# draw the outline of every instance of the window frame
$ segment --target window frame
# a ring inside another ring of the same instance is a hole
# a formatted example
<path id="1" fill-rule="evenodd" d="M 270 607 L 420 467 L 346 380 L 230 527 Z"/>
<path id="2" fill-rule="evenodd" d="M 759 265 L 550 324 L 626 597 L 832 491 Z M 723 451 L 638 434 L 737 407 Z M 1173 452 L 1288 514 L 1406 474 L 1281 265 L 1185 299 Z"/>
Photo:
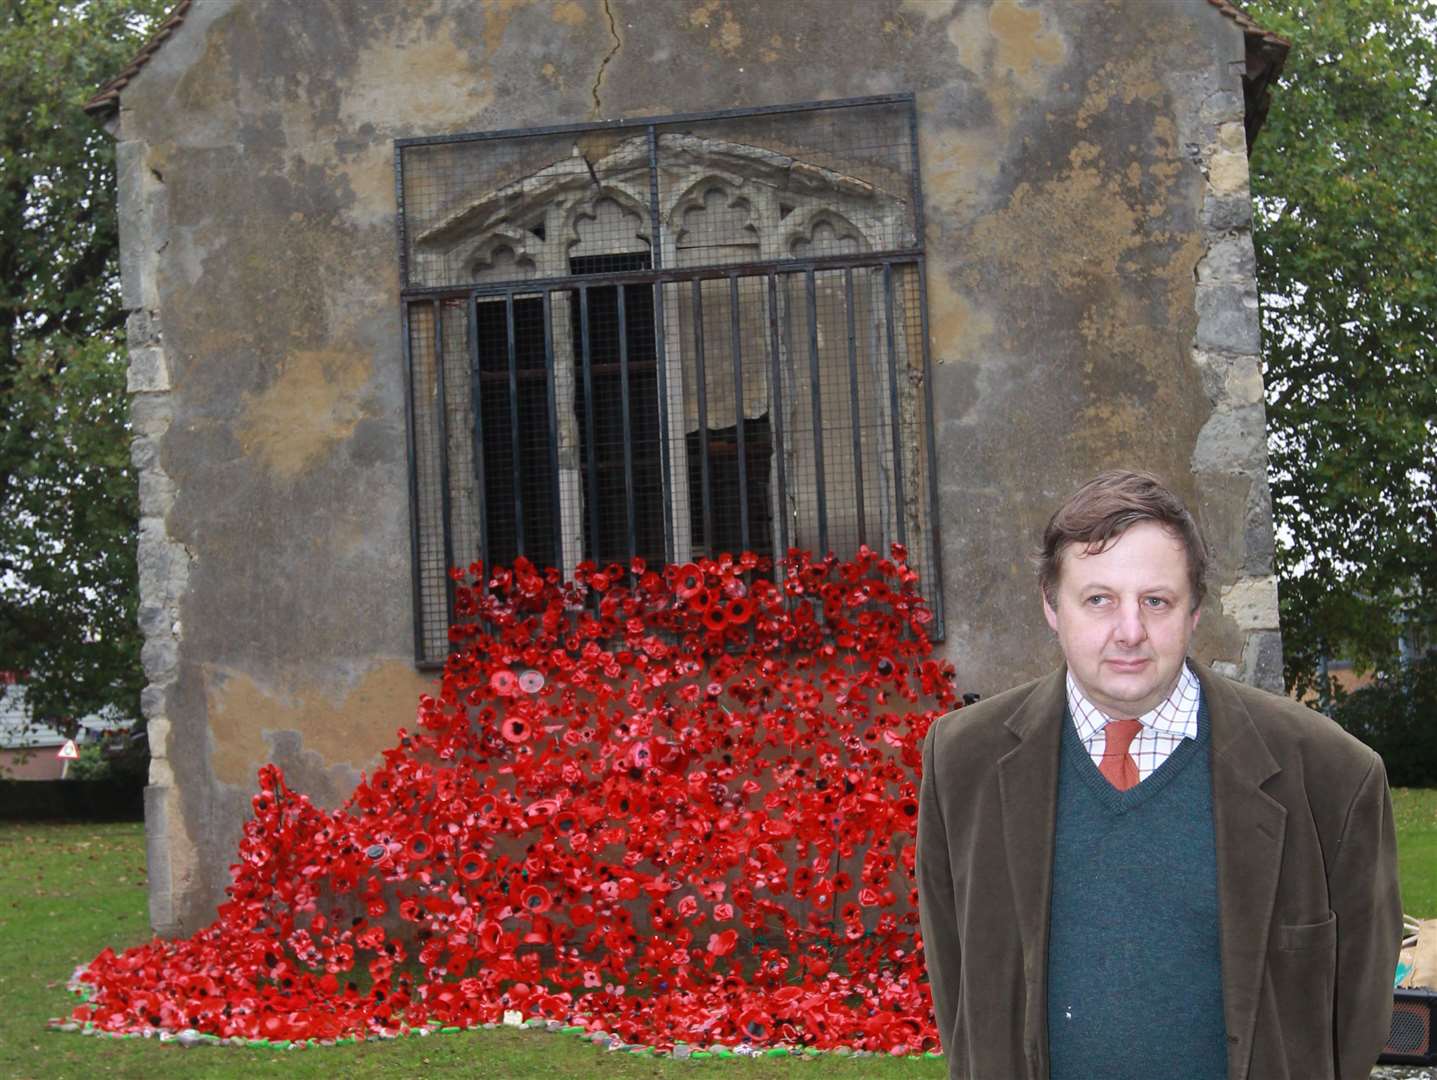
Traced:
<path id="1" fill-rule="evenodd" d="M 556 461 L 553 387 L 558 360 L 553 339 L 554 311 L 571 293 L 585 310 L 589 288 L 616 287 L 620 296 L 628 286 L 648 286 L 654 290 L 653 316 L 657 357 L 664 548 L 666 561 L 675 560 L 675 523 L 680 512 L 686 520 L 681 530 L 686 534 L 694 496 L 687 494 L 689 462 L 671 462 L 670 396 L 665 384 L 671 362 L 666 355 L 665 339 L 679 330 L 677 325 L 665 334 L 666 307 L 671 307 L 670 290 L 692 287 L 702 319 L 701 290 L 704 281 L 728 279 L 737 325 L 737 281 L 755 279 L 766 283 L 775 397 L 782 382 L 779 370 L 779 330 L 775 320 L 790 318 L 789 282 L 798 279 L 807 295 L 809 335 L 816 335 L 813 293 L 817 274 L 844 271 L 851 354 L 855 271 L 868 270 L 881 277 L 882 298 L 890 385 L 885 388 L 892 432 L 892 462 L 897 463 L 896 540 L 904 544 L 906 514 L 902 498 L 899 388 L 895 346 L 894 272 L 911 272 L 916 278 L 917 346 L 921 354 L 921 417 L 912 418 L 925 444 L 914 452 L 925 454 L 928 553 L 925 561 L 929 571 L 924 589 L 936 618 L 930 629 L 935 641 L 943 638 L 941 535 L 938 507 L 937 461 L 926 287 L 926 255 L 915 96 L 911 93 L 896 94 L 587 123 L 400 139 L 394 141 L 399 256 L 402 348 L 405 373 L 406 444 L 410 503 L 411 571 L 413 593 L 415 662 L 419 669 L 441 669 L 445 659 L 426 649 L 425 582 L 421 556 L 420 457 L 411 317 L 415 309 L 430 306 L 433 327 L 434 395 L 441 404 L 436 412 L 443 557 L 446 568 L 455 564 L 449 461 L 451 445 L 445 377 L 444 306 L 459 301 L 465 305 L 466 349 L 478 371 L 476 306 L 484 301 L 504 303 L 510 322 L 510 360 L 513 356 L 512 323 L 516 301 L 541 299 L 549 376 L 549 455 Z M 667 231 L 660 210 L 657 179 L 660 129 L 674 125 L 888 105 L 905 109 L 911 180 L 912 243 L 879 250 L 691 266 L 665 266 L 663 236 Z M 647 137 L 651 196 L 649 209 L 650 264 L 648 269 L 554 275 L 447 285 L 415 285 L 411 279 L 410 243 L 406 213 L 404 155 L 411 148 L 612 130 L 644 129 Z M 781 553 L 789 547 L 788 525 L 782 508 L 785 497 L 783 420 L 781 415 L 769 419 L 777 476 L 774 550 Z M 483 436 L 476 424 L 471 451 L 475 456 L 477 514 L 480 543 L 487 549 Z M 827 523 L 822 480 L 822 433 L 818 433 L 817 520 L 821 545 L 826 542 Z M 563 552 L 566 546 L 564 511 L 559 507 L 555 518 L 560 535 L 553 539 L 553 550 Z M 452 623 L 454 586 L 446 572 L 444 583 L 447 623 Z M 676 472 L 683 471 L 684 507 L 675 506 Z M 742 441 L 743 402 L 735 402 L 736 426 Z M 853 435 L 855 459 L 860 449 L 856 410 Z M 775 292 L 782 281 L 785 302 L 780 309 Z M 818 365 L 817 338 L 813 338 L 812 364 Z M 570 377 L 577 377 L 579 363 L 566 357 L 561 361 L 575 365 Z M 586 525 L 579 523 L 581 551 Z M 556 507 L 560 481 L 553 482 Z M 746 460 L 746 451 L 740 446 L 737 457 Z M 859 531 L 866 511 L 860 506 Z M 905 305 L 902 318 L 912 317 Z M 472 400 L 478 417 L 478 397 Z"/>

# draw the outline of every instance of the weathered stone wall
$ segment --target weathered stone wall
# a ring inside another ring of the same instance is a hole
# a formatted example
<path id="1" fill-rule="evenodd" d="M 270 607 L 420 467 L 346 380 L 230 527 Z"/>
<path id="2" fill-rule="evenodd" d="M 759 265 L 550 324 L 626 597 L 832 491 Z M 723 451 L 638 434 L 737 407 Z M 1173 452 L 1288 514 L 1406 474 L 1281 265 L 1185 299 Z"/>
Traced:
<path id="1" fill-rule="evenodd" d="M 162 933 L 190 930 L 207 920 L 220 897 L 258 764 L 273 760 L 320 803 L 337 803 L 403 723 L 430 680 L 414 671 L 392 140 L 400 137 L 908 91 L 918 93 L 949 639 L 963 689 L 990 693 L 1045 670 L 1057 660 L 1026 557 L 1055 502 L 1096 469 L 1119 464 L 1154 468 L 1194 502 L 1221 558 L 1196 650 L 1225 669 L 1272 686 L 1280 673 L 1241 94 L 1242 32 L 1204 0 L 1145 5 L 987 0 L 785 0 L 492 0 L 305 0 L 204 0 L 123 92 L 118 122 L 125 300 L 130 316 L 136 463 L 142 478 L 142 618 L 153 763 L 148 799 L 152 921 Z"/>

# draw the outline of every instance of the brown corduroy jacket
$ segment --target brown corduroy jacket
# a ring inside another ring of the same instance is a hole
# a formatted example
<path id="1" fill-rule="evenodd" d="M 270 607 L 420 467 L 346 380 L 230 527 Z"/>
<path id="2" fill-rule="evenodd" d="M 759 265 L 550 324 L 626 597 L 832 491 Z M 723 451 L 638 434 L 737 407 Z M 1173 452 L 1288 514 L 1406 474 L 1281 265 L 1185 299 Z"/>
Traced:
<path id="1" fill-rule="evenodd" d="M 1230 1080 L 1365 1080 L 1389 1033 L 1393 978 L 1401 934 L 1394 828 L 1385 772 L 1380 757 L 1329 720 L 1292 701 L 1239 684 L 1194 664 L 1208 709 L 1220 920 L 1220 952 Z M 1048 1076 L 1045 988 L 1060 736 L 1066 701 L 1064 671 L 941 717 L 925 740 L 917 849 L 917 868 L 923 938 L 937 1024 L 953 1080 L 1045 1080 Z M 1154 1017 L 1155 1024 L 1181 1023 L 1181 1017 Z"/>

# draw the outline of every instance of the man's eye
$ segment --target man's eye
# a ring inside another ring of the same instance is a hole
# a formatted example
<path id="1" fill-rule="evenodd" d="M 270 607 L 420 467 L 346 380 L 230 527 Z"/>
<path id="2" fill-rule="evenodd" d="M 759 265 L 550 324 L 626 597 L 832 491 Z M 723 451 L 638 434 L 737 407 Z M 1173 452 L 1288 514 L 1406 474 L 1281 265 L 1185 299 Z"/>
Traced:
<path id="1" fill-rule="evenodd" d="M 1085 603 L 1090 606 L 1098 606 L 1106 602 L 1107 597 L 1103 595 L 1096 595 L 1086 598 Z"/>
<path id="2" fill-rule="evenodd" d="M 1165 598 L 1157 597 L 1149 597 L 1144 599 L 1146 604 L 1149 608 L 1163 608 L 1167 606 L 1168 602 Z"/>

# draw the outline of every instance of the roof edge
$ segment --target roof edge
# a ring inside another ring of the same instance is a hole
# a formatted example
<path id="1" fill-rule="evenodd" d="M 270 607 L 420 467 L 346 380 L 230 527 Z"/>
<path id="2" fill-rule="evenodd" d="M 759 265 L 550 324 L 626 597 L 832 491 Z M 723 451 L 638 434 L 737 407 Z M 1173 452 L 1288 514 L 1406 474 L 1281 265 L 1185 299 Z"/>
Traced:
<path id="1" fill-rule="evenodd" d="M 194 0 L 178 0 L 170 12 L 140 49 L 134 58 L 119 72 L 101 87 L 82 107 L 91 116 L 102 119 L 118 111 L 120 93 L 161 47 L 181 25 L 192 6 Z"/>
<path id="2" fill-rule="evenodd" d="M 1281 73 L 1292 44 L 1281 36 L 1262 27 L 1233 0 L 1207 0 L 1210 4 L 1238 25 L 1244 32 L 1246 69 L 1243 78 L 1246 144 L 1250 152 L 1268 113 L 1272 87 Z"/>
<path id="3" fill-rule="evenodd" d="M 1242 29 L 1246 45 L 1246 71 L 1243 78 L 1247 143 L 1250 150 L 1268 111 L 1271 87 L 1281 72 L 1291 45 L 1288 40 L 1262 27 L 1234 0 L 1206 0 L 1210 4 Z M 193 0 L 179 0 L 128 65 L 102 86 L 83 106 L 84 111 L 100 120 L 118 112 L 120 93 L 183 23 L 193 4 Z"/>
<path id="4" fill-rule="evenodd" d="M 1290 42 L 1278 35 L 1261 27 L 1235 0 L 1207 0 L 1210 4 L 1218 9 L 1240 26 L 1248 36 L 1258 36 L 1265 40 L 1286 48 L 1290 46 Z"/>

